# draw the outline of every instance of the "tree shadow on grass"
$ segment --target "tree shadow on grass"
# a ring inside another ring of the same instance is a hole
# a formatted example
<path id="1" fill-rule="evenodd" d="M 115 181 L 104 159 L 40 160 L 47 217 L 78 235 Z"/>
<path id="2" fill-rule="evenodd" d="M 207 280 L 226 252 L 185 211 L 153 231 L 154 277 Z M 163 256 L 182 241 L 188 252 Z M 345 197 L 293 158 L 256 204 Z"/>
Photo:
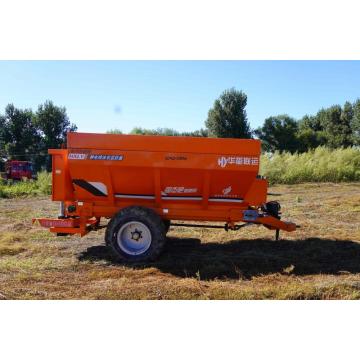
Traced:
<path id="1" fill-rule="evenodd" d="M 245 240 L 237 240 L 221 243 L 201 243 L 199 239 L 191 238 L 169 238 L 165 250 L 158 260 L 147 264 L 127 265 L 132 268 L 144 268 L 153 267 L 157 268 L 163 272 L 170 273 L 179 277 L 195 277 L 205 281 L 217 278 L 244 279 L 249 279 L 254 276 L 276 273 L 290 273 L 296 275 L 327 274 L 339 274 L 343 272 L 356 273 L 360 272 L 360 243 L 333 239 L 315 238 L 308 238 L 304 240 L 284 240 L 276 241 L 263 239 Z M 79 260 L 96 261 L 105 260 L 112 264 L 117 263 L 110 250 L 105 246 L 92 246 L 79 255 Z"/>

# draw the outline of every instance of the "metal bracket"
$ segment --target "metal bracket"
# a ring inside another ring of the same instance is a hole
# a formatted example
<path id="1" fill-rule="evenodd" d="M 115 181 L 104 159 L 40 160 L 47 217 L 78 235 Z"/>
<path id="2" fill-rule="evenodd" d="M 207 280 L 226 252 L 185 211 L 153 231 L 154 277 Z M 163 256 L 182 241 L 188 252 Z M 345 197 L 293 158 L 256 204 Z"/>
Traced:
<path id="1" fill-rule="evenodd" d="M 256 210 L 244 210 L 243 213 L 243 220 L 246 221 L 256 221 L 258 219 L 259 215 L 258 211 Z"/>

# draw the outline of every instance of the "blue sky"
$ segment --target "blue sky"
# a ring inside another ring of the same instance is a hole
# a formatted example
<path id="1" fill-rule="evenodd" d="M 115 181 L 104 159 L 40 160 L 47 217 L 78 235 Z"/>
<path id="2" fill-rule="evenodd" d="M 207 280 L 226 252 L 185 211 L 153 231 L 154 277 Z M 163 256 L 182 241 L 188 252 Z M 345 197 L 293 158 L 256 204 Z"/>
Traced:
<path id="1" fill-rule="evenodd" d="M 0 61 L 0 113 L 9 102 L 18 107 L 36 109 L 38 105 L 48 99 L 59 105 L 66 107 L 70 120 L 78 126 L 79 131 L 88 132 L 104 132 L 110 129 L 117 128 L 128 133 L 135 125 L 148 128 L 169 127 L 182 131 L 191 131 L 203 127 L 209 108 L 224 89 L 234 87 L 245 92 L 248 97 L 247 114 L 252 128 L 259 127 L 267 116 L 287 113 L 296 118 L 315 113 L 321 108 L 336 104 L 342 104 L 347 100 L 353 101 L 360 97 L 360 61 Z"/>

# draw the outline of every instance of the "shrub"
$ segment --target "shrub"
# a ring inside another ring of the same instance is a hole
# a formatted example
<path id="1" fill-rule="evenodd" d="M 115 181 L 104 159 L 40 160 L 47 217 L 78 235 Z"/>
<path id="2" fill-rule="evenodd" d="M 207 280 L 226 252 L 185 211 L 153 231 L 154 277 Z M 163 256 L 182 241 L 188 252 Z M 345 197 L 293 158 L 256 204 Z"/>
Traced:
<path id="1" fill-rule="evenodd" d="M 51 194 L 51 173 L 43 172 L 39 172 L 37 180 L 33 180 L 15 181 L 17 182 L 10 181 L 6 181 L 2 180 L 0 183 L 0 198 L 8 198 L 29 196 L 42 195 L 47 195 Z"/>
<path id="2" fill-rule="evenodd" d="M 324 147 L 319 147 L 314 150 L 300 154 L 281 153 L 267 154 L 263 155 L 261 159 L 261 167 L 260 171 L 261 175 L 266 176 L 270 183 L 274 183 L 293 184 L 307 182 L 335 182 L 360 181 L 360 148 L 342 148 L 334 150 Z"/>
<path id="3" fill-rule="evenodd" d="M 51 173 L 49 173 L 44 171 L 39 173 L 38 172 L 38 177 L 36 182 L 37 186 L 37 188 L 40 194 L 49 195 L 51 194 L 52 188 L 52 178 Z"/>

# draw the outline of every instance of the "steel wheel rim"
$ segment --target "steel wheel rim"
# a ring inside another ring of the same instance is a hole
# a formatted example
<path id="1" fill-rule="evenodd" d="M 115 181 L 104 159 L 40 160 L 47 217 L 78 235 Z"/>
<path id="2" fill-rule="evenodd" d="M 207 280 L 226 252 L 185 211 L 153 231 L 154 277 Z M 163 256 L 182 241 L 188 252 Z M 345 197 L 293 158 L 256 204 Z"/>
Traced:
<path id="1" fill-rule="evenodd" d="M 135 221 L 131 221 L 124 224 L 120 229 L 117 234 L 117 243 L 119 247 L 122 251 L 128 255 L 140 255 L 146 252 L 149 248 L 151 244 L 152 240 L 150 229 L 144 224 L 140 222 Z"/>

